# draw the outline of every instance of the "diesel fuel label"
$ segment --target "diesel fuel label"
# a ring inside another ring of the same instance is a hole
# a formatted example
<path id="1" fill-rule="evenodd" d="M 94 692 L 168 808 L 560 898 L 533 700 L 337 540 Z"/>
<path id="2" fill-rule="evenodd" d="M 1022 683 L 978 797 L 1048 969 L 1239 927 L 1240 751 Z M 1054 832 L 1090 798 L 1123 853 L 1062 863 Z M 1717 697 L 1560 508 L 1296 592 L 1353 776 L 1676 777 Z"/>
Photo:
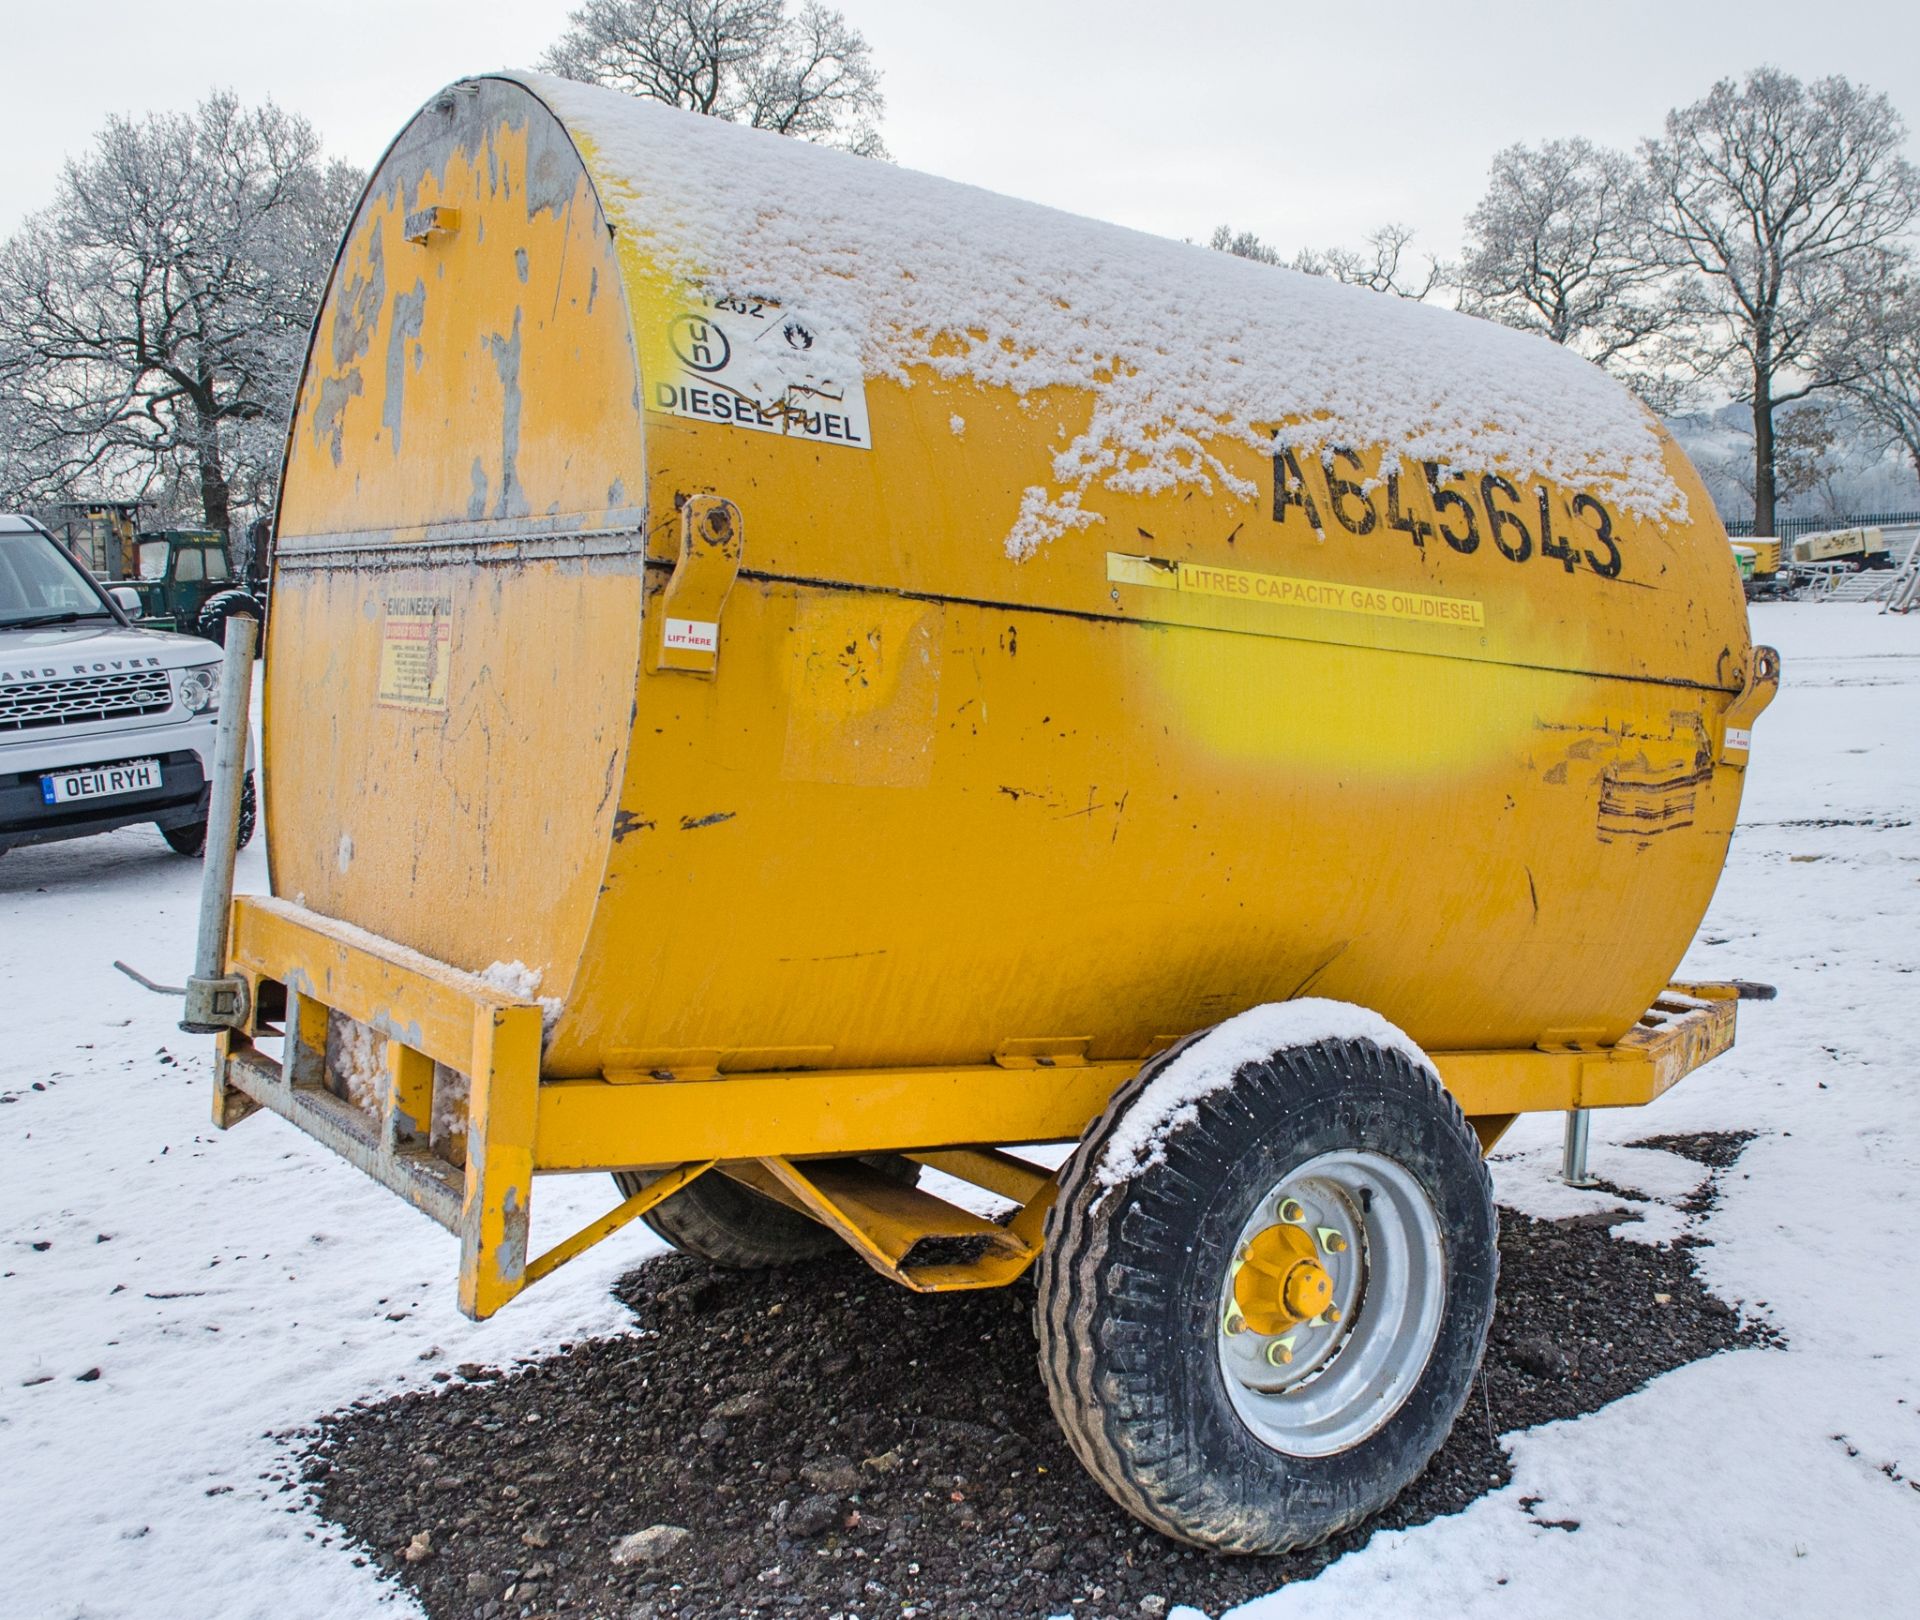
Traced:
<path id="1" fill-rule="evenodd" d="M 656 412 L 864 450 L 871 447 L 863 378 L 854 349 L 808 314 L 761 298 L 717 296 L 670 316 L 649 370 L 648 403 Z"/>
<path id="2" fill-rule="evenodd" d="M 431 596 L 389 597 L 383 619 L 377 699 L 382 706 L 421 710 L 445 710 L 448 705 L 448 668 L 451 634 L 451 598 Z"/>
<path id="3" fill-rule="evenodd" d="M 1107 577 L 1110 583 L 1142 585 L 1193 595 L 1233 599 L 1285 608 L 1310 608 L 1340 613 L 1390 618 L 1467 629 L 1485 628 L 1485 606 L 1479 601 L 1417 593 L 1401 589 L 1307 579 L 1109 552 L 1107 556 Z"/>

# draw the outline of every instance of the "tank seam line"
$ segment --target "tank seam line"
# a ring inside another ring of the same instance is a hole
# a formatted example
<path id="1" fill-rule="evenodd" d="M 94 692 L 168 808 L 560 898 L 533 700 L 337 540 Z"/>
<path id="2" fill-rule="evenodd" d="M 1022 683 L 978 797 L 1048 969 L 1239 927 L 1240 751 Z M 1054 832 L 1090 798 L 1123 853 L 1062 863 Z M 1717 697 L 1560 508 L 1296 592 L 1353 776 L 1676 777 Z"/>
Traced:
<path id="1" fill-rule="evenodd" d="M 1736 695 L 1737 689 L 1684 678 L 1605 672 L 1488 658 L 1429 649 L 1383 648 L 1361 643 L 1273 633 L 1230 626 L 1196 624 L 1152 618 L 1121 617 L 1083 610 L 1022 603 L 742 568 L 739 578 L 872 594 L 882 594 L 910 600 L 1055 616 L 1113 627 L 1128 626 L 1186 630 L 1378 651 L 1589 679 L 1602 679 Z M 649 558 L 646 565 L 650 569 L 671 570 L 673 563 Z"/>

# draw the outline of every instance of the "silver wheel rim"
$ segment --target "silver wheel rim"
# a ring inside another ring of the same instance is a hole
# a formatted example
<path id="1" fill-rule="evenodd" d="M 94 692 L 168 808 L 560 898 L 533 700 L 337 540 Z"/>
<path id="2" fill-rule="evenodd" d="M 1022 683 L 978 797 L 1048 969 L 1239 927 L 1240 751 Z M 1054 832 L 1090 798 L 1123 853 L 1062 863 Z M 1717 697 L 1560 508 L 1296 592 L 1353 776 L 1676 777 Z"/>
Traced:
<path id="1" fill-rule="evenodd" d="M 1406 1401 L 1426 1367 L 1439 1331 L 1446 1290 L 1445 1258 L 1437 1215 L 1427 1194 L 1406 1170 L 1376 1153 L 1344 1150 L 1318 1155 L 1264 1193 L 1249 1215 L 1229 1252 L 1216 1307 L 1215 1343 L 1220 1372 L 1237 1416 L 1262 1443 L 1284 1454 L 1317 1458 L 1349 1449 L 1385 1425 Z M 1279 1333 L 1264 1334 L 1248 1324 L 1235 1297 L 1235 1280 L 1254 1237 L 1279 1224 L 1300 1227 L 1311 1239 L 1314 1258 L 1332 1283 L 1332 1309 Z"/>

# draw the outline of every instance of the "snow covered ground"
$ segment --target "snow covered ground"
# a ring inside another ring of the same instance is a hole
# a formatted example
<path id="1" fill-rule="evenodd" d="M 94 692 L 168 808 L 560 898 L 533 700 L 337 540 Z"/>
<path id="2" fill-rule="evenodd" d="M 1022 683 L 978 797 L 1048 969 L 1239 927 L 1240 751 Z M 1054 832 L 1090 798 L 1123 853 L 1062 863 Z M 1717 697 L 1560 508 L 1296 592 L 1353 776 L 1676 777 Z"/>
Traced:
<path id="1" fill-rule="evenodd" d="M 1906 1037 L 1920 994 L 1920 626 L 1846 605 L 1758 608 L 1755 632 L 1786 655 L 1785 690 L 1759 724 L 1747 801 L 1728 873 L 1684 972 L 1777 982 L 1780 1001 L 1743 1008 L 1738 1048 L 1645 1111 L 1596 1117 L 1595 1172 L 1672 1203 L 1698 1178 L 1683 1161 L 1623 1144 L 1654 1133 L 1745 1128 L 1762 1133 L 1726 1178 L 1699 1260 L 1711 1286 L 1776 1325 L 1789 1348 L 1735 1352 L 1679 1370 L 1598 1414 L 1513 1437 L 1514 1481 L 1454 1518 L 1380 1536 L 1318 1577 L 1243 1608 L 1246 1617 L 1612 1614 L 1703 1617 L 1908 1612 L 1920 1532 L 1920 1347 L 1920 1071 Z M 226 1135 L 209 1126 L 205 1044 L 173 1029 L 174 1007 L 118 974 L 113 958 L 177 983 L 189 954 L 199 870 L 140 829 L 0 859 L 0 1612 L 39 1620 L 143 1616 L 356 1616 L 408 1608 L 302 1507 L 280 1435 L 343 1403 L 417 1384 L 461 1361 L 501 1361 L 630 1324 L 607 1287 L 654 1240 L 623 1234 L 480 1327 L 454 1311 L 452 1239 L 280 1122 L 264 1118 Z M 1557 1185 L 1558 1120 L 1519 1125 L 1495 1165 L 1504 1201 L 1549 1216 L 1614 1201 Z M 536 1242 L 605 1205 L 599 1178 L 540 1185 Z M 1638 1236 L 1671 1236 L 1683 1218 L 1656 1203 Z M 242 858 L 242 886 L 264 885 L 258 849 Z"/>

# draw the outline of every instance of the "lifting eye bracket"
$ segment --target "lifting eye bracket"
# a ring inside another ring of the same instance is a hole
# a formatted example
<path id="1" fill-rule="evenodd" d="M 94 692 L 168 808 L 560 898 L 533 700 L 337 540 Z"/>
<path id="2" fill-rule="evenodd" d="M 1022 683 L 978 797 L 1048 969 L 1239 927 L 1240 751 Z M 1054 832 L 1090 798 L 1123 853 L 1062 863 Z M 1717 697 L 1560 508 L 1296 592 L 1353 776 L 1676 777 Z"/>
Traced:
<path id="1" fill-rule="evenodd" d="M 1771 702 L 1777 693 L 1781 670 L 1781 660 L 1777 651 L 1771 647 L 1755 646 L 1751 650 L 1744 686 L 1728 706 L 1723 719 L 1723 740 L 1719 755 L 1720 763 L 1742 767 L 1746 765 L 1751 743 L 1751 723 Z"/>
<path id="2" fill-rule="evenodd" d="M 460 224 L 459 209 L 444 205 L 431 205 L 405 215 L 403 227 L 404 235 L 409 242 L 423 245 L 451 236 L 458 231 Z"/>
<path id="3" fill-rule="evenodd" d="M 680 554 L 647 631 L 647 672 L 675 671 L 711 675 L 717 670 L 720 613 L 738 573 L 743 550 L 743 524 L 738 508 L 729 500 L 710 494 L 689 496 L 681 508 Z"/>

